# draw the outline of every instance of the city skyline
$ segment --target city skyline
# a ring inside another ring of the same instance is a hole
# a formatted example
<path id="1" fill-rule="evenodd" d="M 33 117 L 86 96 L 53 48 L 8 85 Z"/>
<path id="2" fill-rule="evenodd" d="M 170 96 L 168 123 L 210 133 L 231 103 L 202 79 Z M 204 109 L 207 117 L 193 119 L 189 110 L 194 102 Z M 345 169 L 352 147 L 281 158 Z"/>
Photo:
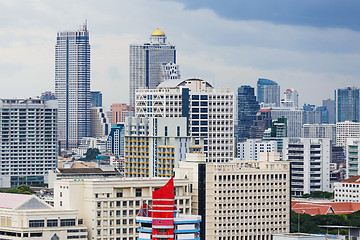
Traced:
<path id="1" fill-rule="evenodd" d="M 347 21 L 356 18 L 351 11 L 345 21 L 340 21 L 338 15 L 335 19 L 325 18 L 320 25 L 312 12 L 319 10 L 321 5 L 304 3 L 297 18 L 304 18 L 306 6 L 315 8 L 309 14 L 313 22 L 295 21 L 286 13 L 281 20 L 273 20 L 268 17 L 250 16 L 235 16 L 215 8 L 213 4 L 201 3 L 197 6 L 171 1 L 137 1 L 130 4 L 122 2 L 109 1 L 107 5 L 89 1 L 84 4 L 68 2 L 62 4 L 43 2 L 1 2 L 2 16 L 6 21 L 0 28 L 2 56 L 0 58 L 0 79 L 3 85 L 1 95 L 5 98 L 39 96 L 46 90 L 54 90 L 54 53 L 53 49 L 56 42 L 53 36 L 58 31 L 77 28 L 86 18 L 89 22 L 89 28 L 92 41 L 92 90 L 101 90 L 104 95 L 104 105 L 108 108 L 113 102 L 128 102 L 128 83 L 129 79 L 128 52 L 129 44 L 143 42 L 156 27 L 162 29 L 177 47 L 178 57 L 177 62 L 181 67 L 182 80 L 194 76 L 211 81 L 216 88 L 227 87 L 236 88 L 246 84 L 255 87 L 258 78 L 267 78 L 278 82 L 281 87 L 281 92 L 288 88 L 295 88 L 299 93 L 299 105 L 306 103 L 320 105 L 322 99 L 333 98 L 334 89 L 358 85 L 359 67 L 360 50 L 357 45 L 360 35 L 357 28 Z M 296 5 L 287 5 L 279 9 L 280 15 L 287 6 L 290 14 Z M 326 7 L 326 13 L 341 6 L 335 3 Z M 162 14 L 170 11 L 173 14 Z M 265 11 L 260 5 L 259 10 Z M 282 2 L 278 0 L 275 5 Z"/>

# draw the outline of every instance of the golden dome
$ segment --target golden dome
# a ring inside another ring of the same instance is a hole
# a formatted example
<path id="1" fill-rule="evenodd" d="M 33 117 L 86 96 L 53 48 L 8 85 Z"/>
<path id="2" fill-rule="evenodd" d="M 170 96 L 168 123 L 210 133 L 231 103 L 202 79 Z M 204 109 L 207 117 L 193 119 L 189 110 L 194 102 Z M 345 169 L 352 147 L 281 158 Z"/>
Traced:
<path id="1" fill-rule="evenodd" d="M 165 33 L 161 30 L 158 28 L 152 32 L 151 35 L 154 36 L 165 36 Z"/>

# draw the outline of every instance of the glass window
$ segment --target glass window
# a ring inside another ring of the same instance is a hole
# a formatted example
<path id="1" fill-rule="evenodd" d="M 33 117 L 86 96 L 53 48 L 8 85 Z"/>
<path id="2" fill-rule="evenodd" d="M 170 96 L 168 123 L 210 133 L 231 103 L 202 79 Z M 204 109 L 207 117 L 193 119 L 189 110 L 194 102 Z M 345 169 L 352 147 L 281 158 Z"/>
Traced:
<path id="1" fill-rule="evenodd" d="M 44 220 L 29 220 L 29 226 L 30 228 L 35 227 L 44 227 Z"/>

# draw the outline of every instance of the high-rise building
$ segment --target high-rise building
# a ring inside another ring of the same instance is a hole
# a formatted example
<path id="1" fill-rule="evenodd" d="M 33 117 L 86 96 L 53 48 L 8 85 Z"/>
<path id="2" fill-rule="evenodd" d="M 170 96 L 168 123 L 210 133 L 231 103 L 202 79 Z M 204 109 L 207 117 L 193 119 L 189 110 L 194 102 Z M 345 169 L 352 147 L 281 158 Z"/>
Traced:
<path id="1" fill-rule="evenodd" d="M 181 75 L 180 77 L 179 65 L 172 62 L 168 63 L 163 63 L 162 66 L 162 81 L 178 79 L 180 79 Z"/>
<path id="2" fill-rule="evenodd" d="M 340 122 L 336 123 L 336 146 L 340 146 L 344 147 L 346 146 L 346 142 L 348 138 L 360 138 L 360 123 L 356 122 L 344 121 L 346 122 Z"/>
<path id="3" fill-rule="evenodd" d="M 284 97 L 285 98 L 281 99 L 281 107 L 298 107 L 298 94 L 296 90 L 292 89 L 287 89 L 284 93 Z"/>
<path id="4" fill-rule="evenodd" d="M 324 191 L 331 192 L 330 175 L 331 143 L 330 139 L 326 138 L 321 139 L 309 138 L 284 138 L 283 143 L 283 161 L 291 161 L 291 195 L 302 195 L 316 191 Z"/>
<path id="5" fill-rule="evenodd" d="M 331 99 L 327 99 L 322 101 L 322 105 L 325 106 L 328 112 L 328 123 L 330 124 L 334 124 L 335 122 L 335 101 Z"/>
<path id="6" fill-rule="evenodd" d="M 346 178 L 349 178 L 358 175 L 360 175 L 360 163 L 359 165 L 360 157 L 360 138 L 351 138 L 347 139 L 345 148 L 346 150 Z"/>
<path id="7" fill-rule="evenodd" d="M 316 109 L 315 105 L 308 104 L 304 104 L 303 108 L 302 109 L 304 113 L 303 115 L 304 115 L 303 123 L 306 124 L 320 124 L 321 122 L 321 112 Z"/>
<path id="8" fill-rule="evenodd" d="M 112 124 L 122 123 L 125 122 L 125 118 L 127 117 L 131 117 L 135 116 L 135 108 L 132 106 L 122 103 L 113 103 L 110 108 L 112 116 Z"/>
<path id="9" fill-rule="evenodd" d="M 260 139 L 247 139 L 246 142 L 240 142 L 237 144 L 238 158 L 241 160 L 259 160 L 260 156 L 261 153 L 266 152 L 264 153 L 274 152 L 278 152 L 277 146 L 277 142 L 275 141 L 263 141 Z"/>
<path id="10" fill-rule="evenodd" d="M 135 93 L 137 89 L 143 88 L 152 89 L 156 88 L 163 79 L 162 77 L 163 71 L 163 64 L 171 63 L 176 64 L 176 50 L 175 46 L 167 42 L 167 38 L 164 32 L 156 28 L 151 34 L 150 38 L 150 42 L 142 44 L 131 44 L 130 47 L 130 84 L 129 82 L 130 89 L 129 93 L 130 105 L 135 106 Z"/>
<path id="11" fill-rule="evenodd" d="M 279 152 L 281 152 L 283 148 L 283 138 L 286 137 L 287 137 L 287 119 L 285 118 L 280 118 L 278 119 L 273 121 L 271 127 L 266 130 L 265 130 L 263 138 L 264 141 L 276 141 L 277 143 L 277 148 Z"/>
<path id="12" fill-rule="evenodd" d="M 90 103 L 91 107 L 102 107 L 102 95 L 101 91 L 91 91 L 90 93 L 91 97 L 91 101 Z"/>
<path id="13" fill-rule="evenodd" d="M 280 107 L 280 86 L 275 82 L 271 80 L 267 79 L 259 78 L 257 84 L 257 99 L 259 104 L 264 104 L 265 106 Z"/>
<path id="14" fill-rule="evenodd" d="M 131 117 L 126 119 L 125 126 L 125 173 L 125 177 L 170 177 L 174 176 L 173 168 L 179 166 L 179 161 L 185 161 L 186 153 L 202 153 L 204 144 L 203 138 L 188 137 L 187 118 L 183 117 L 179 117 L 141 118 Z"/>
<path id="15" fill-rule="evenodd" d="M 339 122 L 350 121 L 355 122 L 359 122 L 360 120 L 360 89 L 355 87 L 346 87 L 348 88 L 339 89 L 335 90 L 335 117 L 336 123 Z"/>
<path id="16" fill-rule="evenodd" d="M 270 109 L 260 109 L 260 110 L 256 115 L 254 120 L 251 126 L 250 127 L 250 138 L 253 139 L 262 139 L 264 135 L 265 130 L 271 127 L 272 124 L 271 111 Z"/>
<path id="17" fill-rule="evenodd" d="M 118 124 L 114 124 L 111 126 L 111 130 L 107 139 L 106 148 L 107 146 L 107 151 L 112 154 L 116 155 L 120 157 L 124 157 L 125 145 L 125 127 L 124 123 L 116 123 Z"/>
<path id="18" fill-rule="evenodd" d="M 237 106 L 238 122 L 238 136 L 237 136 L 239 141 L 243 141 L 250 138 L 250 128 L 252 125 L 256 115 L 259 110 L 259 105 L 257 101 L 256 102 L 256 97 L 254 93 L 254 88 L 253 88 L 249 86 L 245 85 L 238 88 L 237 100 L 238 108 Z"/>
<path id="19" fill-rule="evenodd" d="M 204 138 L 204 151 L 207 155 L 209 162 L 224 162 L 233 160 L 234 150 L 234 93 L 229 89 L 216 90 L 210 83 L 204 80 L 194 78 L 181 81 L 177 80 L 169 80 L 160 84 L 156 89 L 141 89 L 136 92 L 136 116 L 141 117 L 186 117 L 188 120 L 188 132 L 190 137 Z"/>
<path id="20" fill-rule="evenodd" d="M 304 121 L 304 111 L 296 108 L 295 107 L 289 108 L 288 108 L 275 107 L 270 109 L 272 118 L 274 120 L 281 118 L 286 118 L 287 120 L 287 136 L 290 137 L 301 137 L 301 131 Z"/>
<path id="21" fill-rule="evenodd" d="M 52 100 L 56 99 L 55 96 L 55 94 L 50 91 L 44 91 L 46 92 L 42 93 L 40 98 L 46 100 Z"/>
<path id="22" fill-rule="evenodd" d="M 91 111 L 90 132 L 90 136 L 93 137 L 104 137 L 108 135 L 109 130 L 109 126 L 104 108 L 102 107 L 93 107 L 92 106 Z"/>
<path id="23" fill-rule="evenodd" d="M 61 143 L 61 148 L 68 149 L 77 148 L 82 138 L 90 135 L 90 55 L 89 34 L 86 23 L 82 28 L 76 31 L 66 31 L 57 33 L 57 41 L 55 49 L 55 95 L 59 105 L 58 116 L 58 123 L 59 139 Z"/>
<path id="24" fill-rule="evenodd" d="M 330 141 L 331 139 L 333 145 L 335 145 L 336 139 L 336 125 L 334 124 L 304 124 L 302 130 L 302 137 L 305 138 L 330 138 Z"/>
<path id="25" fill-rule="evenodd" d="M 48 182 L 48 171 L 55 169 L 57 164 L 58 150 L 57 119 L 57 100 L 27 99 L 0 99 L 0 122 L 1 126 L 0 135 L 0 159 L 2 163 L 0 166 L 0 187 L 16 187 L 22 184 L 31 185 Z"/>

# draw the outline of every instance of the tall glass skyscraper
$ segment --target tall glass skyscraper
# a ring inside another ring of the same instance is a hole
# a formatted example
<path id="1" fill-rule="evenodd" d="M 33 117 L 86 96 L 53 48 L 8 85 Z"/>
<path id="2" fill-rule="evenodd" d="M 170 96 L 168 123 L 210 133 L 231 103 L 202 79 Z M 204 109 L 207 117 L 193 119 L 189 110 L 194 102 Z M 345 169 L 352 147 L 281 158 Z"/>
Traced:
<path id="1" fill-rule="evenodd" d="M 176 64 L 176 50 L 174 46 L 167 42 L 167 38 L 164 32 L 156 28 L 152 33 L 150 37 L 150 42 L 142 44 L 130 44 L 130 74 L 129 81 L 130 105 L 135 106 L 135 93 L 137 89 L 142 88 L 154 89 L 158 85 L 163 81 L 163 64 L 171 63 Z"/>
<path id="2" fill-rule="evenodd" d="M 360 94 L 360 89 L 359 89 L 355 87 L 346 87 L 348 88 L 339 89 L 335 90 L 335 114 L 336 122 L 342 122 L 346 121 L 359 122 L 360 120 L 360 109 L 359 107 L 360 103 L 359 92 Z"/>
<path id="3" fill-rule="evenodd" d="M 57 33 L 57 41 L 55 49 L 55 94 L 59 104 L 58 115 L 58 123 L 59 139 L 61 143 L 61 148 L 70 149 L 78 147 L 80 140 L 84 137 L 89 136 L 90 132 L 90 56 L 89 33 L 87 29 L 87 24 L 84 24 L 82 28 L 76 31 L 66 31 Z"/>
<path id="4" fill-rule="evenodd" d="M 270 107 L 279 107 L 280 105 L 280 86 L 275 82 L 271 80 L 267 79 L 259 78 L 257 84 L 257 99 L 259 104 L 263 103 L 265 107 L 270 105 Z"/>
<path id="5" fill-rule="evenodd" d="M 256 115 L 260 108 L 258 102 L 256 101 L 256 97 L 254 93 L 254 88 L 253 88 L 249 86 L 241 86 L 238 90 L 238 97 L 237 95 L 238 103 L 237 101 L 238 107 L 238 139 L 239 141 L 243 141 L 249 138 L 250 138 L 250 129 L 252 125 Z"/>

